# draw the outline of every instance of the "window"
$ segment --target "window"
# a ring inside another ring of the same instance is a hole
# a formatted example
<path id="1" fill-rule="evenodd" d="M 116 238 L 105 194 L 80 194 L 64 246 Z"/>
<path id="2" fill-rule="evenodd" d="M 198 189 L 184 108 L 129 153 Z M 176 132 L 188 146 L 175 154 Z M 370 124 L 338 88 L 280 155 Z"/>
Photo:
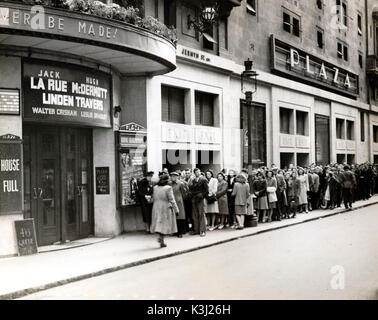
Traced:
<path id="1" fill-rule="evenodd" d="M 324 47 L 324 37 L 323 39 L 324 32 L 322 30 L 318 30 L 317 33 L 317 44 L 319 48 L 323 49 Z"/>
<path id="2" fill-rule="evenodd" d="M 318 0 L 316 1 L 318 9 L 322 10 L 323 8 L 323 0 Z"/>
<path id="3" fill-rule="evenodd" d="M 300 23 L 299 19 L 293 17 L 293 34 L 298 37 L 300 37 Z"/>
<path id="4" fill-rule="evenodd" d="M 348 19 L 347 10 L 347 6 L 346 2 L 340 0 L 336 0 L 337 9 L 338 21 L 344 25 L 346 28 L 348 25 Z"/>
<path id="5" fill-rule="evenodd" d="M 284 11 L 283 14 L 283 28 L 286 32 L 291 33 L 296 36 L 299 37 L 300 37 L 301 31 L 301 27 L 300 17 L 295 15 L 293 14 L 295 13 L 289 13 L 288 11 Z"/>
<path id="6" fill-rule="evenodd" d="M 363 57 L 361 53 L 359 53 L 358 59 L 360 68 L 362 69 L 363 67 Z"/>
<path id="7" fill-rule="evenodd" d="M 280 132 L 284 134 L 292 134 L 294 133 L 293 118 L 293 110 L 285 108 L 280 108 Z"/>
<path id="8" fill-rule="evenodd" d="M 337 163 L 340 164 L 344 164 L 345 162 L 345 154 L 337 154 Z"/>
<path id="9" fill-rule="evenodd" d="M 344 44 L 340 42 L 338 42 L 337 45 L 337 57 L 346 61 L 348 61 L 348 47 Z"/>
<path id="10" fill-rule="evenodd" d="M 164 24 L 167 26 L 172 26 L 176 28 L 176 1 L 164 0 Z"/>
<path id="11" fill-rule="evenodd" d="M 359 13 L 357 16 L 358 33 L 359 36 L 362 36 L 362 17 Z"/>
<path id="12" fill-rule="evenodd" d="M 345 134 L 344 125 L 345 121 L 342 119 L 336 119 L 336 138 L 339 139 L 345 139 Z"/>
<path id="13" fill-rule="evenodd" d="M 291 33 L 291 19 L 290 15 L 285 12 L 283 14 L 283 29 L 287 32 Z"/>
<path id="14" fill-rule="evenodd" d="M 373 139 L 374 143 L 378 143 L 378 126 L 375 126 L 374 124 L 373 129 Z"/>
<path id="15" fill-rule="evenodd" d="M 361 131 L 360 130 L 361 141 L 364 142 L 365 140 L 365 113 L 361 111 L 360 114 L 360 129 Z"/>
<path id="16" fill-rule="evenodd" d="M 195 94 L 195 119 L 196 125 L 210 126 L 214 126 L 214 95 L 206 93 L 196 91 Z"/>
<path id="17" fill-rule="evenodd" d="M 246 8 L 247 12 L 255 16 L 257 12 L 257 0 L 247 0 Z"/>
<path id="18" fill-rule="evenodd" d="M 186 90 L 167 86 L 162 85 L 162 121 L 164 121 L 185 124 L 185 91 Z"/>
<path id="19" fill-rule="evenodd" d="M 354 122 L 352 121 L 347 120 L 346 123 L 347 121 L 347 140 L 354 140 Z"/>
<path id="20" fill-rule="evenodd" d="M 213 25 L 209 24 L 210 25 L 206 26 L 205 31 L 203 34 L 203 48 L 206 49 L 210 50 L 214 50 L 214 44 L 217 43 L 213 37 Z"/>
<path id="21" fill-rule="evenodd" d="M 296 111 L 296 134 L 298 135 L 307 136 L 308 134 L 308 112 Z"/>

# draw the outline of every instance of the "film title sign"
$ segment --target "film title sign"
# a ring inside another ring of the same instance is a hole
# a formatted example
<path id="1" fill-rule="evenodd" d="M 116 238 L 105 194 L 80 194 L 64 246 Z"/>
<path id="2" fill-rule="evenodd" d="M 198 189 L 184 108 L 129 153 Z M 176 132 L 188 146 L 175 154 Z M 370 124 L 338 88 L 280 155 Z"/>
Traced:
<path id="1" fill-rule="evenodd" d="M 16 136 L 8 134 L 0 137 L 0 210 L 0 214 L 11 214 L 22 213 L 22 177 L 21 140 Z"/>
<path id="2" fill-rule="evenodd" d="M 29 62 L 24 62 L 24 69 L 23 79 L 24 91 L 24 119 L 33 121 L 58 122 L 77 124 L 99 127 L 111 127 L 110 109 L 110 78 L 106 74 L 89 69 L 78 67 L 73 65 L 69 67 L 56 64 Z"/>
<path id="3" fill-rule="evenodd" d="M 359 95 L 359 77 L 355 74 L 330 63 L 307 53 L 277 39 L 273 36 L 271 36 L 272 66 L 272 70 L 281 74 L 285 74 L 291 78 L 299 79 L 305 83 L 309 83 L 314 84 L 326 90 L 352 97 L 355 97 Z"/>

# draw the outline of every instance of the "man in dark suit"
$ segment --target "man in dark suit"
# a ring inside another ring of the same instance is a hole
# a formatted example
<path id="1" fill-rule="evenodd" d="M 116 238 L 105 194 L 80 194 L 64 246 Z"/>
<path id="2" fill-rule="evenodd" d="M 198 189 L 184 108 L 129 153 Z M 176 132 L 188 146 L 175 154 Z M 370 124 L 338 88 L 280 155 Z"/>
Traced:
<path id="1" fill-rule="evenodd" d="M 141 206 L 142 214 L 146 229 L 146 233 L 150 233 L 150 229 L 152 213 L 152 205 L 153 207 L 152 199 L 153 189 L 152 178 L 155 172 L 149 171 L 144 178 L 139 181 L 138 185 L 139 199 Z"/>
<path id="2" fill-rule="evenodd" d="M 344 165 L 344 170 L 345 171 L 340 174 L 340 181 L 339 179 L 342 189 L 342 191 L 343 201 L 346 209 L 351 208 L 352 208 L 352 201 L 353 203 L 352 194 L 352 189 L 355 187 L 356 183 L 356 178 L 354 174 L 350 169 L 350 168 L 347 164 L 345 167 Z"/>
<path id="3" fill-rule="evenodd" d="M 201 175 L 201 170 L 197 168 L 193 170 L 195 177 L 191 181 L 189 185 L 189 191 L 192 198 L 192 217 L 194 225 L 194 232 L 191 234 L 200 234 L 202 237 L 206 235 L 206 218 L 204 210 L 204 199 L 208 192 L 208 183 L 206 178 Z"/>
<path id="4" fill-rule="evenodd" d="M 229 225 L 232 229 L 236 227 L 235 208 L 235 198 L 232 194 L 234 186 L 234 182 L 236 175 L 234 170 L 229 170 L 229 173 L 227 179 L 228 187 L 227 194 L 229 210 L 229 215 L 228 217 L 229 221 Z"/>

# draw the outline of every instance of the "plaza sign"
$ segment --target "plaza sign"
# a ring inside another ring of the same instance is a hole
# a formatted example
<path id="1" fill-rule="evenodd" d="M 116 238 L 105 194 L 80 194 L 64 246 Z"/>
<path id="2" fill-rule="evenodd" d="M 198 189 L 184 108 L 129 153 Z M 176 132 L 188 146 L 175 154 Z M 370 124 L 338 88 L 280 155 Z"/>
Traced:
<path id="1" fill-rule="evenodd" d="M 42 61 L 29 60 L 24 62 L 23 71 L 23 89 L 24 111 L 24 120 L 54 123 L 79 124 L 94 127 L 111 127 L 110 106 L 110 97 L 111 93 L 110 86 L 110 79 L 107 74 L 94 70 L 72 65 L 68 67 L 64 65 Z"/>
<path id="2" fill-rule="evenodd" d="M 271 37 L 271 49 L 272 53 L 271 68 L 274 73 L 285 76 L 294 80 L 299 80 L 304 83 L 319 87 L 323 89 L 350 97 L 356 98 L 359 94 L 359 77 L 355 74 L 312 55 L 279 40 L 272 36 Z"/>

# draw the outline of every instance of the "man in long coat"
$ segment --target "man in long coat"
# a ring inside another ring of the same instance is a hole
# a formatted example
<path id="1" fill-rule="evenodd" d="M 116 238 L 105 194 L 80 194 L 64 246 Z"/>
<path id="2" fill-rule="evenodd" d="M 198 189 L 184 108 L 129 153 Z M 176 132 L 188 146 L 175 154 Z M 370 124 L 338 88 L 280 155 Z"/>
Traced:
<path id="1" fill-rule="evenodd" d="M 199 234 L 202 236 L 206 236 L 206 218 L 204 210 L 204 199 L 208 192 L 208 183 L 206 178 L 201 175 L 201 170 L 197 168 L 193 171 L 195 176 L 189 185 L 189 191 L 192 198 L 192 216 L 194 224 L 194 234 Z"/>
<path id="2" fill-rule="evenodd" d="M 178 207 L 179 211 L 177 216 L 176 216 L 178 232 L 177 234 L 180 239 L 187 231 L 186 214 L 184 204 L 184 200 L 188 192 L 187 188 L 187 184 L 184 182 L 179 180 L 179 175 L 177 172 L 173 172 L 169 175 L 171 176 L 171 180 L 170 185 L 172 186 L 174 197 Z"/>
<path id="3" fill-rule="evenodd" d="M 151 200 L 152 200 L 153 190 L 152 178 L 154 174 L 154 172 L 150 171 L 151 172 L 147 172 L 146 176 L 142 179 L 139 181 L 138 186 L 139 200 L 141 205 L 141 209 L 144 223 L 145 223 L 146 231 L 148 233 L 150 233 L 150 229 L 152 212 L 152 208 L 153 204 Z"/>

